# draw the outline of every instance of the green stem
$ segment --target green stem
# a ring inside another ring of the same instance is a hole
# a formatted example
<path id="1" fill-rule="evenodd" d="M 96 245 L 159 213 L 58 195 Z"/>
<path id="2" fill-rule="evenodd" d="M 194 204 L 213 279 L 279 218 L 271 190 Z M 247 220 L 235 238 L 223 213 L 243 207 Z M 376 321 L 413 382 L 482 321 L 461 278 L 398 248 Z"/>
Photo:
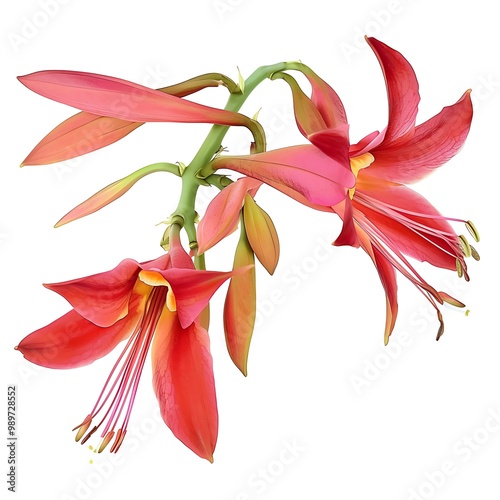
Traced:
<path id="1" fill-rule="evenodd" d="M 195 208 L 196 193 L 201 184 L 206 184 L 205 180 L 197 176 L 201 169 L 210 162 L 214 155 L 220 150 L 223 139 L 229 129 L 229 126 L 213 125 L 205 140 L 197 153 L 182 175 L 182 189 L 178 205 L 171 218 L 176 217 L 176 221 L 182 220 L 184 228 L 188 236 L 190 248 L 196 250 L 197 246 L 195 220 L 196 215 Z M 259 67 L 245 82 L 243 92 L 231 94 L 224 109 L 235 112 L 239 110 L 253 90 L 264 80 L 268 78 L 274 73 L 286 69 L 286 63 L 278 63 L 273 65 Z M 265 150 L 265 140 L 262 127 L 257 121 L 249 120 L 254 125 L 252 130 L 256 143 L 256 151 Z M 258 145 L 259 137 L 262 137 L 263 143 Z"/>

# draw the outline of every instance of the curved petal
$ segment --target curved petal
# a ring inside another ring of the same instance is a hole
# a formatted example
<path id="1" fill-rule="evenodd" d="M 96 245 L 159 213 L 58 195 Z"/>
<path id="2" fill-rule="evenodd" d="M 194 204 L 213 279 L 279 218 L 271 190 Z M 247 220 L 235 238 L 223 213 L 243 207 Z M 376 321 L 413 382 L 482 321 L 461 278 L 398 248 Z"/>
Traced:
<path id="1" fill-rule="evenodd" d="M 455 269 L 456 263 L 456 252 L 458 248 L 458 241 L 451 226 L 438 210 L 423 197 L 411 189 L 405 186 L 381 186 L 376 190 L 374 186 L 368 191 L 359 186 L 353 199 L 354 207 L 358 209 L 380 230 L 390 239 L 392 247 L 420 261 L 426 261 L 435 266 L 447 269 Z M 457 242 L 454 247 L 450 245 L 450 239 Z M 447 236 L 441 236 L 443 232 Z"/>
<path id="2" fill-rule="evenodd" d="M 260 180 L 273 186 L 286 194 L 291 190 L 297 192 L 314 204 L 331 206 L 342 200 L 346 194 L 346 188 L 354 187 L 355 179 L 351 171 L 344 165 L 334 160 L 313 145 L 305 145 L 301 146 L 294 146 L 248 156 L 230 157 L 219 157 L 210 164 L 214 170 L 223 169 L 230 169 Z"/>
<path id="3" fill-rule="evenodd" d="M 64 282 L 43 285 L 47 288 L 58 293 L 68 301 L 79 315 L 101 327 L 108 327 L 126 316 L 129 311 L 129 303 L 140 268 L 138 263 L 131 259 L 126 259 L 117 266 L 113 270 Z"/>
<path id="4" fill-rule="evenodd" d="M 225 301 L 223 317 L 226 343 L 229 354 L 237 368 L 246 376 L 248 355 L 256 317 L 256 277 L 254 265 L 255 261 L 254 254 L 245 233 L 243 227 L 234 258 L 233 269 L 251 266 L 246 271 L 231 278 Z"/>
<path id="5" fill-rule="evenodd" d="M 248 123 L 248 119 L 240 114 L 199 104 L 180 98 L 131 82 L 117 78 L 85 72 L 52 70 L 33 73 L 17 78 L 29 89 L 45 97 L 77 108 L 90 113 L 137 122 L 166 122 L 213 123 L 224 125 L 244 125 Z"/>
<path id="6" fill-rule="evenodd" d="M 32 333 L 23 339 L 16 348 L 29 361 L 45 367 L 60 369 L 75 368 L 89 364 L 107 354 L 117 346 L 119 342 L 129 337 L 135 329 L 141 317 L 144 304 L 143 298 L 136 294 L 131 301 L 129 308 L 129 315 L 108 327 L 100 327 L 84 318 L 74 311 L 69 312 L 50 324 Z"/>
<path id="7" fill-rule="evenodd" d="M 392 146 L 386 147 L 385 143 L 371 151 L 375 158 L 375 162 L 363 174 L 368 176 L 380 178 L 401 183 L 410 183 L 419 181 L 449 160 L 461 149 L 469 132 L 473 113 L 470 92 L 468 91 L 453 105 L 445 107 L 442 111 L 430 119 L 416 127 L 415 132 L 410 139 Z"/>
<path id="8" fill-rule="evenodd" d="M 174 268 L 159 272 L 168 282 L 171 286 L 177 306 L 177 312 L 180 324 L 183 328 L 187 328 L 201 313 L 208 303 L 211 297 L 222 284 L 228 279 L 236 274 L 243 273 L 246 269 L 238 269 L 228 272 L 208 271 L 192 269 L 181 269 Z"/>
<path id="9" fill-rule="evenodd" d="M 400 139 L 412 133 L 416 120 L 420 98 L 418 88 L 418 84 L 414 70 L 406 59 L 397 51 L 374 38 L 372 37 L 366 39 L 380 63 L 384 76 L 387 88 L 389 111 L 389 115 L 388 124 L 384 140 L 384 144 L 388 144 Z"/>
<path id="10" fill-rule="evenodd" d="M 251 196 L 247 193 L 243 209 L 243 218 L 248 240 L 253 251 L 268 273 L 272 275 L 275 270 L 279 260 L 280 248 L 277 232 L 273 222 L 267 213 L 257 205 Z"/>
<path id="11" fill-rule="evenodd" d="M 165 308 L 157 326 L 152 348 L 153 387 L 159 403 L 162 418 L 177 438 L 199 456 L 213 462 L 213 453 L 216 445 L 218 429 L 218 417 L 212 360 L 210 352 L 208 334 L 199 324 L 193 323 L 186 329 L 182 328 L 175 313 L 170 312 Z"/>
<path id="12" fill-rule="evenodd" d="M 323 152 L 332 158 L 339 164 L 344 166 L 348 170 L 350 170 L 349 161 L 349 142 L 348 125 L 341 125 L 335 128 L 331 128 L 317 132 L 308 136 L 309 141 Z"/>
<path id="13" fill-rule="evenodd" d="M 198 253 L 201 254 L 205 252 L 237 229 L 241 210 L 245 199 L 246 194 L 251 190 L 254 194 L 263 183 L 250 177 L 244 177 L 226 187 L 211 201 L 206 210 L 205 214 L 198 224 L 197 232 L 198 246 Z"/>
<path id="14" fill-rule="evenodd" d="M 368 234 L 364 232 L 361 228 L 357 227 L 358 238 L 361 246 L 373 261 L 378 273 L 386 295 L 386 321 L 384 337 L 384 343 L 387 345 L 390 336 L 394 328 L 396 322 L 398 311 L 397 288 L 397 283 L 395 269 L 391 264 L 382 254 L 379 250 L 372 246 Z"/>
<path id="15" fill-rule="evenodd" d="M 347 196 L 344 201 L 338 204 L 333 208 L 343 221 L 343 226 L 340 234 L 333 243 L 336 246 L 351 246 L 356 248 L 360 246 L 360 245 L 353 217 L 353 211 L 351 199 Z"/>

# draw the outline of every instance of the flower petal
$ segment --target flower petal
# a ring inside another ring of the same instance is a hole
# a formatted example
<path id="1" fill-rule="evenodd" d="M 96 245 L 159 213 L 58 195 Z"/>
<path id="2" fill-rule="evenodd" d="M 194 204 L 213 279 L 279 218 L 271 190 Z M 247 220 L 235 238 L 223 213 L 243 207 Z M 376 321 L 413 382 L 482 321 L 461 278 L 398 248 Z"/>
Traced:
<path id="1" fill-rule="evenodd" d="M 263 183 L 250 177 L 244 177 L 239 179 L 223 189 L 210 203 L 207 208 L 204 216 L 200 221 L 197 229 L 198 249 L 198 254 L 204 253 L 237 229 L 241 210 L 247 193 L 252 190 L 255 193 Z"/>
<path id="2" fill-rule="evenodd" d="M 418 84 L 414 70 L 406 59 L 397 51 L 374 38 L 365 38 L 379 60 L 384 76 L 387 89 L 389 108 L 389 119 L 384 141 L 386 145 L 407 135 L 412 133 L 416 120 L 420 98 L 418 88 Z"/>
<path id="3" fill-rule="evenodd" d="M 372 246 L 368 234 L 358 227 L 357 229 L 359 242 L 361 246 L 371 258 L 376 268 L 385 291 L 386 295 L 386 321 L 384 337 L 384 343 L 387 345 L 390 336 L 394 328 L 396 322 L 398 311 L 397 288 L 396 273 L 394 268 L 386 258 L 382 254 L 379 250 Z"/>
<path id="4" fill-rule="evenodd" d="M 71 304 L 77 313 L 98 326 L 107 327 L 113 324 L 127 315 L 129 311 L 129 303 L 140 268 L 138 263 L 131 259 L 126 259 L 111 271 L 96 274 L 86 277 L 53 284 L 44 284 L 45 287 L 60 294 Z"/>
<path id="5" fill-rule="evenodd" d="M 251 196 L 246 194 L 243 209 L 243 218 L 248 240 L 253 251 L 268 273 L 272 275 L 274 272 L 278 263 L 280 251 L 279 240 L 275 226 L 268 214 L 261 208 L 257 205 Z"/>
<path id="6" fill-rule="evenodd" d="M 208 271 L 192 269 L 182 269 L 173 268 L 163 271 L 159 271 L 170 284 L 176 300 L 178 317 L 182 328 L 187 328 L 201 313 L 208 303 L 210 299 L 219 287 L 228 279 L 236 274 L 243 273 L 246 269 L 238 269 L 228 272 Z"/>
<path id="7" fill-rule="evenodd" d="M 343 221 L 343 226 L 340 234 L 333 243 L 336 246 L 343 246 L 345 245 L 357 248 L 360 244 L 358 238 L 353 216 L 352 202 L 350 198 L 346 197 L 343 201 L 338 204 L 333 208 Z"/>
<path id="8" fill-rule="evenodd" d="M 90 113 L 137 122 L 175 122 L 198 123 L 214 123 L 224 125 L 247 125 L 248 119 L 242 115 L 228 111 L 206 106 L 154 90 L 132 82 L 108 76 L 82 72 L 52 70 L 54 71 L 41 71 L 17 78 L 29 89 L 43 96 L 74 107 Z"/>
<path id="9" fill-rule="evenodd" d="M 61 369 L 74 368 L 86 365 L 106 355 L 131 334 L 135 329 L 141 316 L 141 311 L 144 306 L 143 297 L 134 294 L 129 306 L 129 314 L 108 327 L 101 327 L 84 318 L 74 311 L 69 312 L 50 324 L 32 333 L 23 339 L 16 348 L 31 362 L 45 367 Z"/>
<path id="10" fill-rule="evenodd" d="M 178 439 L 199 456 L 213 462 L 213 454 L 217 440 L 218 426 L 218 417 L 212 360 L 210 352 L 208 334 L 199 324 L 193 323 L 186 329 L 182 329 L 176 314 L 165 309 L 157 326 L 152 348 L 153 387 L 159 403 L 162 418 Z"/>
<path id="11" fill-rule="evenodd" d="M 416 127 L 415 132 L 411 138 L 406 141 L 386 147 L 385 141 L 378 147 L 371 151 L 376 159 L 372 166 L 366 170 L 366 175 L 401 183 L 411 183 L 421 180 L 453 157 L 462 147 L 469 132 L 473 113 L 470 92 L 468 91 L 453 105 L 445 107 L 442 111 L 430 119 Z"/>
<path id="12" fill-rule="evenodd" d="M 248 355 L 256 317 L 256 278 L 254 265 L 255 261 L 254 254 L 246 236 L 244 227 L 242 227 L 240 239 L 237 246 L 233 265 L 233 269 L 248 268 L 245 272 L 232 277 L 228 289 L 224 306 L 224 329 L 227 348 L 230 356 L 237 368 L 246 376 Z"/>
<path id="13" fill-rule="evenodd" d="M 350 170 L 324 153 L 313 145 L 304 145 L 300 146 L 294 146 L 248 156 L 230 157 L 219 157 L 210 164 L 214 170 L 225 168 L 230 169 L 265 182 L 287 194 L 290 189 L 297 192 L 313 203 L 320 205 L 332 206 L 342 200 L 346 195 L 346 188 L 352 187 L 355 182 L 354 176 Z"/>

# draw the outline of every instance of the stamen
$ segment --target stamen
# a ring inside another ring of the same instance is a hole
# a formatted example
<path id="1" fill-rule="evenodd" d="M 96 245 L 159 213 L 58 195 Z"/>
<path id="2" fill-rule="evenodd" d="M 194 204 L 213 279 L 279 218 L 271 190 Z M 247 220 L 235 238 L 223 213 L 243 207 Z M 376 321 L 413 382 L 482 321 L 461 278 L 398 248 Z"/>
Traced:
<path id="1" fill-rule="evenodd" d="M 464 235 L 459 235 L 459 243 L 461 248 L 463 252 L 466 257 L 470 257 L 471 255 L 471 248 L 469 243 Z"/>
<path id="2" fill-rule="evenodd" d="M 468 220 L 465 224 L 467 229 L 477 243 L 478 242 L 480 241 L 480 236 L 475 226 L 472 222 L 473 221 Z"/>
<path id="3" fill-rule="evenodd" d="M 460 259 L 456 259 L 456 270 L 459 278 L 462 278 L 464 274 L 462 266 L 460 261 L 458 260 Z"/>
<path id="4" fill-rule="evenodd" d="M 471 250 L 471 254 L 474 259 L 474 260 L 478 261 L 480 260 L 480 256 L 475 248 L 471 245 L 470 246 Z"/>
<path id="5" fill-rule="evenodd" d="M 78 442 L 83 436 L 81 444 L 87 442 L 97 429 L 107 421 L 101 433 L 102 442 L 98 448 L 98 453 L 102 452 L 114 438 L 110 452 L 117 452 L 123 442 L 144 365 L 157 325 L 166 302 L 168 288 L 164 286 L 153 286 L 147 298 L 143 314 L 134 331 L 130 337 L 112 369 L 96 402 L 92 411 L 81 424 L 73 430 L 79 429 L 75 438 Z M 106 404 L 109 405 L 100 422 L 88 431 L 92 421 L 103 409 Z M 119 429 L 115 432 L 120 416 L 125 409 L 125 414 Z"/>

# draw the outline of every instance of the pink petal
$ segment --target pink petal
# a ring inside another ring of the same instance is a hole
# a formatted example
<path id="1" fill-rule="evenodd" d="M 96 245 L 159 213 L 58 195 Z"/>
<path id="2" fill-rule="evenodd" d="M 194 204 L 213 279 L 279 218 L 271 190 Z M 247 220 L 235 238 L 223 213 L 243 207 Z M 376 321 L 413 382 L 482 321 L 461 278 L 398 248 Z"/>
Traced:
<path id="1" fill-rule="evenodd" d="M 242 115 L 228 111 L 209 107 L 180 98 L 124 80 L 107 76 L 75 71 L 42 71 L 17 78 L 31 90 L 43 96 L 93 114 L 112 117 L 135 122 L 166 122 L 213 123 L 224 125 L 245 125 L 248 120 Z"/>
<path id="2" fill-rule="evenodd" d="M 388 144 L 403 137 L 407 134 L 411 134 L 415 124 L 420 98 L 418 88 L 418 83 L 413 69 L 406 59 L 397 51 L 374 38 L 371 37 L 366 39 L 379 61 L 384 75 L 387 89 L 389 108 L 389 117 L 388 124 L 385 136 L 384 144 Z"/>
<path id="3" fill-rule="evenodd" d="M 23 339 L 15 349 L 21 351 L 25 358 L 31 362 L 45 367 L 61 369 L 80 367 L 91 363 L 107 354 L 134 331 L 140 318 L 143 305 L 141 296 L 135 295 L 129 304 L 129 314 L 108 327 L 101 327 L 84 318 L 74 311 L 69 312 L 50 324 L 32 333 Z"/>
<path id="4" fill-rule="evenodd" d="M 353 217 L 353 211 L 351 199 L 347 196 L 344 201 L 341 202 L 334 207 L 333 208 L 337 214 L 341 217 L 343 224 L 342 230 L 340 234 L 337 238 L 334 243 L 335 246 L 343 246 L 345 245 L 357 248 L 360 244 L 358 239 L 357 232 Z"/>
<path id="5" fill-rule="evenodd" d="M 268 152 L 248 156 L 232 157 L 221 157 L 214 160 L 211 164 L 214 170 L 225 168 L 230 169 L 272 185 L 286 194 L 291 190 L 297 192 L 310 202 L 320 205 L 333 206 L 346 196 L 346 188 L 352 187 L 355 182 L 354 174 L 342 164 L 334 160 L 313 145 L 305 145 L 284 148 Z"/>
<path id="6" fill-rule="evenodd" d="M 258 188 L 263 184 L 259 181 L 249 177 L 243 177 L 225 188 L 211 201 L 206 210 L 204 217 L 200 220 L 197 231 L 198 245 L 198 253 L 201 254 L 205 252 L 237 229 L 239 221 L 239 218 L 246 194 L 250 191 L 256 192 Z"/>
<path id="7" fill-rule="evenodd" d="M 165 308 L 156 329 L 152 347 L 153 387 L 159 403 L 162 417 L 175 436 L 196 454 L 212 462 L 218 431 L 218 417 L 212 360 L 207 332 L 198 323 L 193 323 L 186 329 L 182 328 L 175 313 L 172 313 Z"/>
<path id="8" fill-rule="evenodd" d="M 60 294 L 71 304 L 77 313 L 98 326 L 107 327 L 113 324 L 127 315 L 129 311 L 129 303 L 140 268 L 138 263 L 131 259 L 125 259 L 113 270 L 64 282 L 43 285 L 47 288 Z"/>
<path id="9" fill-rule="evenodd" d="M 375 177 L 401 183 L 410 183 L 419 181 L 449 160 L 461 149 L 468 134 L 472 118 L 472 105 L 469 91 L 467 91 L 458 102 L 453 105 L 444 108 L 441 112 L 417 127 L 412 137 L 406 141 L 386 147 L 385 143 L 371 151 L 375 158 L 375 162 L 362 174 L 368 177 Z"/>

